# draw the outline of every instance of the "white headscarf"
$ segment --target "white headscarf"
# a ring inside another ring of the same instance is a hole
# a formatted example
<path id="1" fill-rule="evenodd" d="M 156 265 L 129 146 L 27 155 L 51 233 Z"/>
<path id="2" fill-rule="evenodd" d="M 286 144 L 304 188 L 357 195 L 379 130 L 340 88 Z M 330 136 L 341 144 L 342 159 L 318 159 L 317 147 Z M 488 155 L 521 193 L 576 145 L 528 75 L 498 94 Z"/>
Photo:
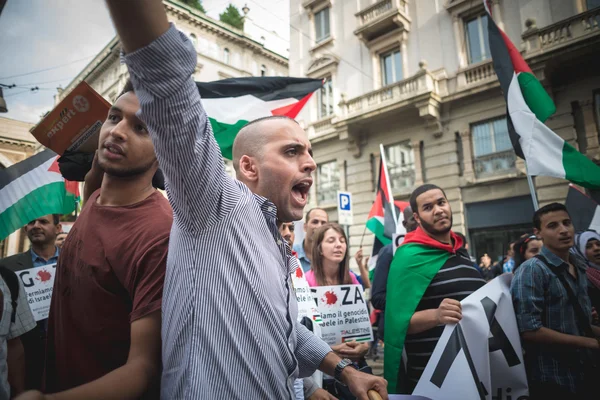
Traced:
<path id="1" fill-rule="evenodd" d="M 593 268 L 600 270 L 600 265 L 595 264 L 587 258 L 586 253 L 586 249 L 587 243 L 591 240 L 596 240 L 600 241 L 600 234 L 592 230 L 589 230 L 584 232 L 578 233 L 575 238 L 575 242 L 574 249 L 577 254 L 585 259 L 588 265 Z"/>

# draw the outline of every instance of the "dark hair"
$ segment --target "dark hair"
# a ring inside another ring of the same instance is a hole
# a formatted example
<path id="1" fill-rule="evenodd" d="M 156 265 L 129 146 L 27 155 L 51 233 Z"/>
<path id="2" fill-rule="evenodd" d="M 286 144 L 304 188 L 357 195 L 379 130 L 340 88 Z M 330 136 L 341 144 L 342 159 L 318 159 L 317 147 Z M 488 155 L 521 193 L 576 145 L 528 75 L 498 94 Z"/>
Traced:
<path id="1" fill-rule="evenodd" d="M 352 284 L 352 279 L 350 275 L 349 262 L 349 244 L 343 228 L 338 223 L 327 223 L 320 227 L 316 232 L 313 246 L 311 262 L 311 268 L 314 272 L 317 285 L 321 286 L 325 286 L 325 277 L 323 269 L 323 256 L 321 253 L 323 240 L 327 231 L 331 229 L 342 235 L 346 243 L 346 252 L 343 259 L 339 265 L 338 274 L 339 284 Z"/>
<path id="2" fill-rule="evenodd" d="M 120 97 L 126 93 L 131 92 L 135 93 L 135 91 L 132 81 L 131 83 L 131 79 L 128 78 L 126 82 L 124 87 L 121 92 L 117 98 Z"/>
<path id="3" fill-rule="evenodd" d="M 436 185 L 432 184 L 423 184 L 415 189 L 412 193 L 409 202 L 413 213 L 419 214 L 418 213 L 417 197 L 426 192 L 437 189 L 442 191 L 445 198 L 447 197 L 443 189 L 442 189 Z"/>
<path id="4" fill-rule="evenodd" d="M 289 120 L 299 125 L 297 121 L 296 120 L 285 115 L 270 115 L 272 116 L 261 117 L 253 120 L 244 125 L 241 129 L 243 129 L 247 127 L 264 121 L 271 120 L 276 120 L 280 119 L 285 120 Z"/>
<path id="5" fill-rule="evenodd" d="M 565 205 L 558 203 L 554 202 L 547 205 L 538 209 L 534 214 L 533 219 L 533 224 L 536 229 L 541 230 L 541 218 L 542 216 L 552 212 L 565 211 L 570 217 L 570 215 Z"/>
<path id="6" fill-rule="evenodd" d="M 540 238 L 532 234 L 527 235 L 529 236 L 523 237 L 516 241 L 513 248 L 514 250 L 514 264 L 513 273 L 515 273 L 518 267 L 525 262 L 525 254 L 529 245 L 532 240 L 541 240 Z"/>
<path id="7" fill-rule="evenodd" d="M 53 218 L 53 221 L 54 225 L 58 225 L 60 222 L 60 214 L 52 214 Z"/>
<path id="8" fill-rule="evenodd" d="M 310 215 L 313 211 L 317 210 L 321 210 L 325 212 L 327 212 L 323 209 L 318 207 L 313 207 L 315 208 L 311 208 L 307 213 L 305 217 L 305 223 L 308 223 L 310 219 Z"/>

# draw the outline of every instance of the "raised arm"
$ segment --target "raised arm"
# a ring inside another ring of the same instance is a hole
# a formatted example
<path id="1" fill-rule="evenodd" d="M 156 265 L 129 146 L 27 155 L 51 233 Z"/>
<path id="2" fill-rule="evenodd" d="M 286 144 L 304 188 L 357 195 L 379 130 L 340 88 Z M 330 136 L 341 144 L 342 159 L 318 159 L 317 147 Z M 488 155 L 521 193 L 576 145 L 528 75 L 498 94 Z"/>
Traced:
<path id="1" fill-rule="evenodd" d="M 231 194 L 236 185 L 228 178 L 224 168 L 220 151 L 214 138 L 208 118 L 202 106 L 197 87 L 191 76 L 197 65 L 196 52 L 190 40 L 173 26 L 169 25 L 164 7 L 161 0 L 107 0 L 116 29 L 121 39 L 125 53 L 124 60 L 128 67 L 133 85 L 141 107 L 140 118 L 147 124 L 155 149 L 160 167 L 166 177 L 166 188 L 174 211 L 176 224 L 189 230 L 198 230 L 215 223 L 235 206 L 236 196 Z"/>

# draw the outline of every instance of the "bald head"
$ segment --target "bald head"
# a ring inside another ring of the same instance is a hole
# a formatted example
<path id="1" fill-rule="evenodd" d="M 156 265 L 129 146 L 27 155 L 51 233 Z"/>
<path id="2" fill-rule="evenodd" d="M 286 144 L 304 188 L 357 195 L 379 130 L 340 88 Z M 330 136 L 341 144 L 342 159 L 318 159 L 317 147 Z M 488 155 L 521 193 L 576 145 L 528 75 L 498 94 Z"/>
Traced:
<path id="1" fill-rule="evenodd" d="M 239 132 L 234 141 L 232 150 L 233 158 L 233 165 L 239 180 L 239 163 L 242 156 L 246 155 L 250 157 L 261 159 L 264 153 L 265 146 L 269 141 L 272 134 L 275 133 L 282 124 L 297 123 L 295 120 L 286 116 L 269 116 L 254 120 L 245 125 Z"/>

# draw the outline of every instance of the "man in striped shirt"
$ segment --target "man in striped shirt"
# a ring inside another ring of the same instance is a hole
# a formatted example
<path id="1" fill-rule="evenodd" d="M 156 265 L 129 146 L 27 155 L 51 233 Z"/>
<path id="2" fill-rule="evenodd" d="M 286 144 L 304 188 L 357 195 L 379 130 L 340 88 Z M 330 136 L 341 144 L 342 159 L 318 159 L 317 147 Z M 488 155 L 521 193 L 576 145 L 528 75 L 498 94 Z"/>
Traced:
<path id="1" fill-rule="evenodd" d="M 419 227 L 414 231 L 407 234 L 403 243 L 396 251 L 390 270 L 387 289 L 385 324 L 385 353 L 386 365 L 385 376 L 390 383 L 389 390 L 393 393 L 412 393 L 426 366 L 446 324 L 457 323 L 462 317 L 460 301 L 486 284 L 472 263 L 460 237 L 452 231 L 452 211 L 444 191 L 435 185 L 426 184 L 417 188 L 411 195 L 410 204 Z M 407 354 L 407 369 L 403 371 L 401 359 L 403 348 Z"/>
<path id="2" fill-rule="evenodd" d="M 291 221 L 301 219 L 316 166 L 306 133 L 292 120 L 279 118 L 254 121 L 240 131 L 233 147 L 234 166 L 239 181 L 231 179 L 225 171 L 222 158 L 192 76 L 197 64 L 195 48 L 186 36 L 169 25 L 161 0 L 106 0 L 126 54 L 124 58 L 141 105 L 140 118 L 148 125 L 159 162 L 166 178 L 166 187 L 174 213 L 163 299 L 163 369 L 161 397 L 171 399 L 225 398 L 230 399 L 292 399 L 295 378 L 308 376 L 318 368 L 341 379 L 359 399 L 367 399 L 367 390 L 374 388 L 387 399 L 386 380 L 357 372 L 334 354 L 328 346 L 296 321 L 297 307 L 289 276 L 293 267 L 291 250 L 277 230 L 276 220 Z"/>

